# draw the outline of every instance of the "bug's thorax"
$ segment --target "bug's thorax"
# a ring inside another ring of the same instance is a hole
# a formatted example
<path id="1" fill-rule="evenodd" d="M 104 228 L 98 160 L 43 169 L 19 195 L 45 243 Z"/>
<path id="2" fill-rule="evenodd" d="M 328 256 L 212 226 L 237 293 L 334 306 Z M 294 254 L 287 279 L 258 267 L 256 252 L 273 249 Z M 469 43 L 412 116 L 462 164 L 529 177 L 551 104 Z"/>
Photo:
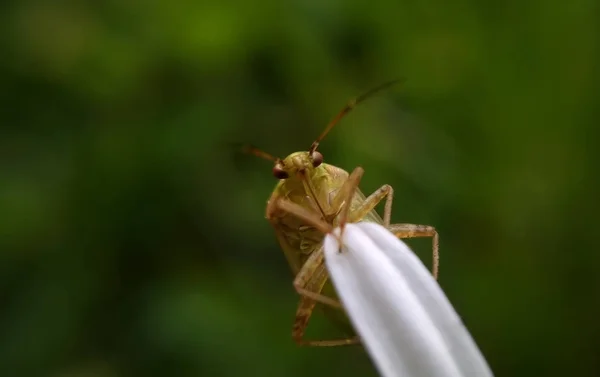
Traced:
<path id="1" fill-rule="evenodd" d="M 328 194 L 334 188 L 330 186 L 331 179 L 324 165 L 314 168 L 308 169 L 302 172 L 298 172 L 294 175 L 284 180 L 280 180 L 275 189 L 273 194 L 273 198 L 278 197 L 285 198 L 303 206 L 314 207 L 317 201 L 321 206 L 328 207 L 329 201 Z M 312 208 L 316 210 L 319 208 Z"/>

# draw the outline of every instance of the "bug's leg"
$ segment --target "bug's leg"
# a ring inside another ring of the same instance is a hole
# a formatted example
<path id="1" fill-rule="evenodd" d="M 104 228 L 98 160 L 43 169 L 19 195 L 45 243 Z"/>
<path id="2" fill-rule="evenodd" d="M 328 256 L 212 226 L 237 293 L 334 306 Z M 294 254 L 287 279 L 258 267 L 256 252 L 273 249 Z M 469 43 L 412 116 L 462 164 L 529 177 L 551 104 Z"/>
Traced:
<path id="1" fill-rule="evenodd" d="M 324 340 L 304 340 L 305 331 L 317 301 L 302 294 L 300 302 L 298 306 L 292 331 L 292 336 L 295 342 L 300 345 L 313 346 L 336 346 L 356 344 L 359 342 L 358 337 L 344 339 Z M 309 276 L 303 276 L 301 280 L 302 271 L 295 280 L 294 285 L 300 294 L 300 288 L 303 292 L 307 291 L 313 293 L 320 294 L 328 278 L 326 267 L 322 258 L 315 258 L 311 260 L 309 259 L 302 270 L 309 271 Z M 314 255 L 320 252 L 322 255 L 322 249 L 313 253 Z"/>
<path id="2" fill-rule="evenodd" d="M 390 225 L 393 196 L 393 188 L 386 184 L 367 197 L 363 203 L 350 214 L 349 219 L 350 223 L 359 221 L 371 211 L 383 198 L 387 196 L 384 211 L 383 223 L 385 227 L 393 233 L 399 238 L 432 237 L 432 275 L 437 279 L 439 272 L 439 236 L 435 228 L 431 226 L 410 224 L 396 224 Z"/>
<path id="3" fill-rule="evenodd" d="M 309 346 L 336 346 L 351 345 L 360 343 L 359 337 L 355 337 L 343 339 L 325 340 L 304 340 L 304 334 L 316 303 L 315 301 L 305 297 L 302 297 L 297 310 L 292 332 L 293 339 L 298 345 Z"/>
<path id="4" fill-rule="evenodd" d="M 435 228 L 427 225 L 405 224 L 392 224 L 387 227 L 387 229 L 399 238 L 431 237 L 432 237 L 432 275 L 437 281 L 439 266 L 439 236 Z"/>
<path id="5" fill-rule="evenodd" d="M 333 200 L 332 208 L 335 208 L 338 213 L 339 211 L 339 226 L 340 228 L 339 241 L 340 249 L 342 244 L 342 236 L 345 226 L 349 221 L 349 216 L 351 204 L 356 190 L 364 173 L 364 169 L 360 167 L 356 167 L 346 180 L 336 195 Z"/>
<path id="6" fill-rule="evenodd" d="M 327 340 L 304 340 L 303 336 L 316 302 L 336 308 L 342 309 L 342 305 L 337 301 L 320 293 L 327 279 L 327 274 L 324 262 L 324 257 L 323 248 L 321 247 L 310 255 L 296 276 L 293 285 L 297 292 L 302 296 L 297 311 L 292 332 L 293 339 L 300 345 L 315 346 L 338 346 L 356 344 L 360 342 L 357 337 L 345 339 Z M 327 223 L 318 215 L 293 202 L 285 200 L 278 200 L 273 203 L 269 203 L 267 210 L 268 217 L 277 210 L 282 210 L 288 213 L 296 216 L 319 229 L 326 234 L 331 232 L 331 226 Z"/>
<path id="7" fill-rule="evenodd" d="M 306 261 L 294 279 L 293 285 L 298 294 L 304 297 L 312 300 L 335 308 L 342 309 L 342 305 L 336 300 L 321 294 L 320 292 L 327 279 L 326 269 L 324 261 L 324 255 L 322 246 L 320 248 L 312 253 Z"/>
<path id="8" fill-rule="evenodd" d="M 272 202 L 269 202 L 267 206 L 267 217 L 269 218 L 274 213 L 279 210 L 291 214 L 313 226 L 324 234 L 332 233 L 332 226 L 325 221 L 316 213 L 305 208 L 300 205 L 289 200 L 279 199 Z"/>
<path id="9" fill-rule="evenodd" d="M 384 210 L 383 223 L 385 227 L 390 226 L 393 197 L 393 188 L 389 185 L 385 184 L 367 197 L 361 205 L 350 213 L 349 218 L 349 222 L 358 222 L 379 204 L 384 197 L 386 198 Z"/>
<path id="10" fill-rule="evenodd" d="M 316 302 L 342 309 L 341 304 L 337 301 L 320 293 L 327 279 L 327 274 L 324 262 L 324 257 L 323 248 L 321 247 L 310 255 L 294 279 L 294 287 L 301 297 L 293 327 L 292 336 L 298 345 L 315 346 L 335 346 L 350 345 L 359 343 L 358 337 L 344 339 L 326 340 L 303 340 L 304 334 Z M 267 218 L 271 220 L 271 218 L 276 211 L 281 210 L 304 220 L 308 223 L 314 226 L 325 234 L 331 233 L 332 229 L 331 225 L 326 222 L 318 215 L 293 202 L 286 200 L 276 200 L 267 204 Z"/>

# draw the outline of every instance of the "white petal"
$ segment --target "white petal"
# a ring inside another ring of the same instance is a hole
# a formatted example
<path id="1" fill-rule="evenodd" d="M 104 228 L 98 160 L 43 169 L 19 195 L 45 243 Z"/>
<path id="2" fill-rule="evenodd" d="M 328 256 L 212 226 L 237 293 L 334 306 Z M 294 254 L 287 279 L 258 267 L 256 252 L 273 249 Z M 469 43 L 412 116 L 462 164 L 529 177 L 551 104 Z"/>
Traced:
<path id="1" fill-rule="evenodd" d="M 355 224 L 348 224 L 344 233 L 342 253 L 338 252 L 337 239 L 329 234 L 325 239 L 325 253 L 327 266 L 334 285 L 355 327 L 381 374 L 385 376 L 474 376 L 481 377 L 493 375 L 473 340 L 437 283 L 422 263 L 405 244 L 380 225 L 366 222 Z"/>

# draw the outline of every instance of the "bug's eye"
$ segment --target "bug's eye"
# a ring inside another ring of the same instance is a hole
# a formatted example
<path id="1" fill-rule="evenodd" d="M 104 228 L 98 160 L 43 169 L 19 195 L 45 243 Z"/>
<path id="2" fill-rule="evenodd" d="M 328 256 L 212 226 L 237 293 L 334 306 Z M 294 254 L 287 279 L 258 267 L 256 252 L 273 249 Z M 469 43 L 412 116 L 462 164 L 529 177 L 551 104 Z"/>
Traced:
<path id="1" fill-rule="evenodd" d="M 316 167 L 320 165 L 323 161 L 323 156 L 320 152 L 316 151 L 315 151 L 311 154 L 311 158 L 313 166 L 314 167 Z"/>
<path id="2" fill-rule="evenodd" d="M 275 178 L 280 179 L 284 179 L 288 178 L 288 173 L 279 165 L 275 165 L 273 168 L 273 174 Z"/>

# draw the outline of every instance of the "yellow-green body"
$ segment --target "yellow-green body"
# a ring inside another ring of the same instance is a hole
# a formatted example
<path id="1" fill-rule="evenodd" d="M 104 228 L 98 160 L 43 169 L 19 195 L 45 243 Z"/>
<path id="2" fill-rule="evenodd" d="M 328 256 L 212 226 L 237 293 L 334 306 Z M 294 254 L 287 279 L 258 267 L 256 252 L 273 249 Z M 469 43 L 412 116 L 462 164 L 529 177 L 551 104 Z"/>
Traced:
<path id="1" fill-rule="evenodd" d="M 288 178 L 279 180 L 270 198 L 269 203 L 282 199 L 288 200 L 298 204 L 320 215 L 322 210 L 325 214 L 325 221 L 336 227 L 337 219 L 342 203 L 336 203 L 336 196 L 349 176 L 348 172 L 335 166 L 323 163 L 316 167 L 312 166 L 307 152 L 295 152 L 282 161 L 290 174 Z M 272 213 L 267 213 L 267 217 L 273 226 L 279 243 L 286 257 L 294 275 L 298 273 L 311 254 L 318 251 L 323 245 L 324 234 L 319 230 L 295 216 L 284 211 L 276 211 Z M 341 310 L 325 306 L 321 306 L 327 316 L 341 326 L 346 333 L 353 332 L 348 319 Z M 338 298 L 329 279 L 323 279 L 328 276 L 326 268 L 323 263 L 315 272 L 314 279 L 322 279 L 322 294 L 332 298 Z M 350 212 L 358 207 L 366 198 L 360 190 L 356 189 L 350 208 Z M 382 223 L 382 219 L 376 211 L 372 210 L 360 221 L 366 221 Z"/>
<path id="2" fill-rule="evenodd" d="M 359 342 L 345 313 L 329 280 L 322 249 L 324 236 L 336 227 L 340 228 L 340 238 L 346 223 L 364 221 L 380 223 L 399 238 L 433 237 L 433 274 L 436 279 L 439 261 L 438 248 L 438 235 L 434 227 L 414 224 L 390 224 L 392 207 L 393 189 L 386 183 L 366 198 L 358 188 L 364 170 L 357 166 L 351 174 L 337 167 L 323 163 L 323 155 L 317 151 L 319 144 L 333 127 L 358 104 L 375 93 L 401 80 L 393 80 L 379 86 L 348 102 L 312 144 L 309 151 L 292 153 L 284 159 L 280 159 L 249 145 L 244 148 L 246 152 L 274 162 L 273 175 L 279 180 L 267 204 L 266 217 L 273 226 L 278 240 L 295 277 L 293 284 L 297 293 L 301 296 L 292 331 L 292 337 L 298 344 L 314 346 L 337 346 L 355 344 Z M 349 338 L 329 340 L 304 340 L 304 332 L 317 301 L 322 304 L 325 314 L 344 329 Z M 383 220 L 374 209 L 385 197 L 385 203 Z"/>
<path id="3" fill-rule="evenodd" d="M 277 221 L 275 229 L 279 242 L 294 274 L 297 274 L 309 255 L 317 248 L 321 248 L 324 235 L 319 230 L 305 223 L 297 217 L 281 211 L 274 214 Z M 317 199 L 324 209 L 331 208 L 335 196 L 348 177 L 348 173 L 343 169 L 324 163 L 315 169 L 310 179 L 313 185 Z M 287 199 L 319 213 L 319 208 L 310 194 L 305 188 L 303 180 L 288 178 L 278 182 L 269 200 L 273 201 L 279 198 Z M 354 196 L 350 211 L 354 209 L 366 198 L 358 188 Z M 382 223 L 382 218 L 373 210 L 361 221 L 368 221 Z M 337 226 L 337 218 L 325 220 Z"/>

